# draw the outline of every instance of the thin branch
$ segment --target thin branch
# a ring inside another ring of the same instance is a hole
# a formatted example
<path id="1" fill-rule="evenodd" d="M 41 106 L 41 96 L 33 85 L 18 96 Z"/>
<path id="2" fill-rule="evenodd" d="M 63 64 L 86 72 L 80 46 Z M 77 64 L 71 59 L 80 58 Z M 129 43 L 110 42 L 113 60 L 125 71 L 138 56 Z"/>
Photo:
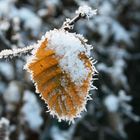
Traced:
<path id="1" fill-rule="evenodd" d="M 66 19 L 66 20 L 63 24 L 61 28 L 65 30 L 69 30 L 68 31 L 73 29 L 74 24 L 79 20 L 82 19 L 86 19 L 87 18 L 88 19 L 92 17 L 97 14 L 97 9 L 94 10 L 90 7 L 86 5 L 84 6 L 79 7 L 77 11 L 74 13 L 78 14 L 72 19 Z"/>
<path id="2" fill-rule="evenodd" d="M 61 28 L 65 30 L 69 30 L 68 31 L 73 29 L 74 24 L 79 20 L 83 18 L 86 18 L 85 14 L 83 17 L 82 14 L 78 14 L 80 15 L 76 15 L 73 19 L 69 20 L 71 19 L 66 19 L 66 20 L 63 24 Z"/>
<path id="3" fill-rule="evenodd" d="M 63 24 L 61 28 L 65 30 L 69 30 L 68 31 L 73 29 L 74 24 L 79 20 L 85 18 L 89 19 L 90 18 L 91 18 L 95 15 L 97 14 L 97 9 L 94 10 L 90 7 L 86 5 L 79 7 L 77 11 L 74 13 L 78 14 L 72 19 L 66 19 L 66 20 Z"/>
<path id="4" fill-rule="evenodd" d="M 0 59 L 5 58 L 10 58 L 14 57 L 19 56 L 22 54 L 26 54 L 33 50 L 34 49 L 34 45 L 30 46 L 28 46 L 23 48 L 13 49 L 14 50 L 10 49 L 6 49 L 0 52 Z"/>

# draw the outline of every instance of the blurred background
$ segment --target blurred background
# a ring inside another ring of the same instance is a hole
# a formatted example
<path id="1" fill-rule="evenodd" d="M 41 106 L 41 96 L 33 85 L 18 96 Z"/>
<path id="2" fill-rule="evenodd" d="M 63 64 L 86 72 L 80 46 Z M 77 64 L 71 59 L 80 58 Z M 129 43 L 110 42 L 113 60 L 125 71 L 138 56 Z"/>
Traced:
<path id="1" fill-rule="evenodd" d="M 66 17 L 71 18 L 75 16 L 75 11 L 79 6 L 87 4 L 93 8 L 98 10 L 98 15 L 89 21 L 81 20 L 76 23 L 73 31 L 84 35 L 94 47 L 91 53 L 93 57 L 97 62 L 95 65 L 99 73 L 95 78 L 99 78 L 92 83 L 99 89 L 90 92 L 93 99 L 92 101 L 88 101 L 87 108 L 87 112 L 82 113 L 82 117 L 75 120 L 75 123 L 70 125 L 66 122 L 60 122 L 55 118 L 46 113 L 47 109 L 45 104 L 35 92 L 34 86 L 30 79 L 29 74 L 22 68 L 26 62 L 26 56 L 10 59 L 0 60 L 0 140 L 6 140 L 7 137 L 11 140 L 140 140 L 140 59 L 140 0 L 66 0 L 0 0 L 0 51 L 4 49 L 22 48 L 26 46 L 34 43 L 41 38 L 41 36 L 51 29 L 60 28 Z"/>

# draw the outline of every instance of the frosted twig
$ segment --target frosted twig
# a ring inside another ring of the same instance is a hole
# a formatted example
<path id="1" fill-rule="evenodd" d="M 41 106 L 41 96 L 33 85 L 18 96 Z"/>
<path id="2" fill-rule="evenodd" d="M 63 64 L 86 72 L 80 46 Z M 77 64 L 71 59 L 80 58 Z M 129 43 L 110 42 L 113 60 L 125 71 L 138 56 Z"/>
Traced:
<path id="1" fill-rule="evenodd" d="M 68 17 L 66 20 L 63 24 L 62 27 L 62 29 L 67 30 L 72 30 L 74 25 L 74 23 L 75 23 L 82 18 L 86 18 L 80 15 L 82 14 L 80 14 L 76 16 L 72 19 L 70 20 Z"/>
<path id="2" fill-rule="evenodd" d="M 62 29 L 69 30 L 73 29 L 74 24 L 79 20 L 83 18 L 87 18 L 87 19 L 91 18 L 95 15 L 97 14 L 97 9 L 94 10 L 90 7 L 86 5 L 82 6 L 81 5 L 78 9 L 78 11 L 77 9 L 75 13 L 78 14 L 72 19 L 67 18 L 69 19 L 65 19 L 67 20 L 63 23 L 62 28 Z"/>
<path id="3" fill-rule="evenodd" d="M 0 59 L 5 58 L 11 58 L 16 56 L 20 56 L 21 54 L 25 54 L 33 50 L 34 49 L 34 45 L 30 45 L 32 46 L 28 46 L 23 48 L 13 49 L 14 50 L 10 49 L 6 49 L 0 52 Z"/>

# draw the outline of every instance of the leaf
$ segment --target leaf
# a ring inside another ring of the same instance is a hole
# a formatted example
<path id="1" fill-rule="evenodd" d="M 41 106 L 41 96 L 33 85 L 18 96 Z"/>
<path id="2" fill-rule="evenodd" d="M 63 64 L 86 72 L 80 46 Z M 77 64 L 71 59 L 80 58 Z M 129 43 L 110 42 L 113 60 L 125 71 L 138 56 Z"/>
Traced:
<path id="1" fill-rule="evenodd" d="M 34 52 L 34 56 L 30 62 L 28 62 L 28 60 L 26 65 L 27 69 L 31 74 L 31 75 L 36 87 L 36 91 L 40 94 L 42 98 L 47 104 L 50 114 L 55 115 L 57 116 L 59 120 L 66 120 L 71 121 L 75 118 L 79 116 L 79 114 L 85 109 L 86 101 L 87 103 L 88 92 L 90 88 L 91 79 L 92 79 L 93 70 L 91 60 L 83 53 L 79 53 L 79 54 L 78 58 L 84 63 L 85 69 L 86 67 L 89 71 L 87 78 L 83 80 L 82 84 L 77 85 L 72 80 L 70 74 L 66 72 L 60 67 L 59 63 L 62 58 L 57 56 L 55 50 L 48 48 L 48 39 L 46 38 L 41 44 L 39 48 Z M 78 67 L 73 67 L 74 70 Z"/>

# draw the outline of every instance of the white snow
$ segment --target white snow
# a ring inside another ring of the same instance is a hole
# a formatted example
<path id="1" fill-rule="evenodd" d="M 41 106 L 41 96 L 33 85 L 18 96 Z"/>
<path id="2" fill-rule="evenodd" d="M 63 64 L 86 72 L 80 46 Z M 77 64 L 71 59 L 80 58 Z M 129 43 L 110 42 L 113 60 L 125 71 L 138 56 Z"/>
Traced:
<path id="1" fill-rule="evenodd" d="M 9 120 L 3 117 L 0 119 L 0 129 L 3 125 L 8 126 L 9 126 L 9 122 L 10 124 Z"/>
<path id="2" fill-rule="evenodd" d="M 126 43 L 127 45 L 132 46 L 131 32 L 128 31 L 119 23 L 109 15 L 108 16 L 103 14 L 97 16 L 93 20 L 89 20 L 87 24 L 88 26 L 91 30 L 91 31 L 99 33 L 101 36 L 101 42 L 100 42 L 101 44 L 105 42 L 109 39 L 109 37 L 113 35 L 115 43 L 116 42 L 120 42 L 122 41 Z M 107 14 L 107 10 L 106 13 L 104 14 Z"/>
<path id="3" fill-rule="evenodd" d="M 24 92 L 24 96 L 23 101 L 24 99 L 25 103 L 21 109 L 21 113 L 22 111 L 24 121 L 26 121 L 29 125 L 30 128 L 35 131 L 39 131 L 38 130 L 42 124 L 43 122 L 43 120 L 41 116 L 41 108 L 37 100 L 35 95 L 33 94 L 36 94 L 31 92 L 27 90 Z"/>
<path id="4" fill-rule="evenodd" d="M 106 15 L 107 16 L 115 13 L 115 11 L 113 12 L 112 13 L 113 9 L 113 8 L 110 2 L 108 1 L 103 1 L 102 5 L 100 7 L 102 8 L 99 8 L 99 13 L 102 15 Z"/>
<path id="5" fill-rule="evenodd" d="M 59 63 L 62 70 L 69 74 L 73 82 L 78 85 L 81 84 L 82 84 L 83 80 L 85 80 L 86 79 L 89 72 L 88 68 L 86 68 L 83 61 L 79 59 L 79 54 L 83 52 L 87 54 L 88 56 L 91 54 L 89 54 L 91 47 L 85 43 L 85 45 L 82 44 L 78 36 L 75 36 L 77 35 L 73 33 L 69 33 L 65 31 L 61 30 L 52 30 L 54 31 L 47 32 L 45 36 L 47 39 L 48 37 L 48 44 L 46 49 L 48 48 L 54 50 L 55 50 L 56 54 L 60 58 L 60 63 Z"/>
<path id="6" fill-rule="evenodd" d="M 38 30 L 41 26 L 41 19 L 31 11 L 28 9 L 26 8 L 22 8 L 17 11 L 18 12 L 17 15 L 14 15 L 20 17 L 24 22 L 25 20 L 25 27 L 33 30 Z"/>
<path id="7" fill-rule="evenodd" d="M 126 115 L 131 119 L 135 121 L 140 121 L 140 117 L 136 115 L 131 111 L 133 111 L 133 107 L 128 103 L 127 102 L 131 101 L 132 97 L 133 96 L 126 95 L 126 92 L 124 90 L 120 90 L 118 94 L 118 96 L 113 95 L 111 94 L 106 97 L 105 96 L 104 103 L 104 104 L 109 112 L 117 112 L 119 111 L 118 108 L 121 108 L 121 112 Z"/>
<path id="8" fill-rule="evenodd" d="M 125 75 L 124 74 L 124 70 L 126 66 L 124 60 L 122 59 L 116 59 L 116 61 L 115 61 L 113 66 L 111 67 L 106 66 L 104 63 L 101 63 L 97 65 L 97 70 L 102 71 L 110 75 L 112 82 L 114 85 L 122 85 L 125 89 L 129 89 L 127 79 Z"/>
<path id="9" fill-rule="evenodd" d="M 116 112 L 118 109 L 119 105 L 119 101 L 117 96 L 113 95 L 109 95 L 104 99 L 104 103 L 108 110 L 108 111 L 112 112 Z"/>
<path id="10" fill-rule="evenodd" d="M 90 7 L 86 5 L 82 5 L 84 6 L 80 6 L 78 9 L 77 11 L 76 9 L 76 14 L 80 14 L 84 17 L 85 16 L 88 18 L 92 18 L 93 16 L 97 14 L 97 10 L 98 9 L 94 10 Z"/>
<path id="11" fill-rule="evenodd" d="M 0 21 L 1 22 L 0 27 L 0 31 L 4 31 L 8 30 L 8 29 L 10 25 L 11 24 L 7 21 Z"/>
<path id="12" fill-rule="evenodd" d="M 42 22 L 40 18 L 32 11 L 27 8 L 24 7 L 20 8 L 19 9 L 14 6 L 14 0 L 1 0 L 0 3 L 0 16 L 5 15 L 9 17 L 11 19 L 15 18 L 13 17 L 19 17 L 23 22 L 24 20 L 24 27 L 27 29 L 32 29 L 34 31 L 40 30 L 39 29 L 41 26 Z"/>
<path id="13" fill-rule="evenodd" d="M 130 33 L 125 29 L 120 25 L 122 24 L 118 24 L 120 23 L 114 21 L 112 25 L 112 32 L 113 32 L 115 36 L 114 36 L 116 41 L 123 41 L 126 42 L 130 47 L 132 45 L 132 41 L 130 35 Z"/>

